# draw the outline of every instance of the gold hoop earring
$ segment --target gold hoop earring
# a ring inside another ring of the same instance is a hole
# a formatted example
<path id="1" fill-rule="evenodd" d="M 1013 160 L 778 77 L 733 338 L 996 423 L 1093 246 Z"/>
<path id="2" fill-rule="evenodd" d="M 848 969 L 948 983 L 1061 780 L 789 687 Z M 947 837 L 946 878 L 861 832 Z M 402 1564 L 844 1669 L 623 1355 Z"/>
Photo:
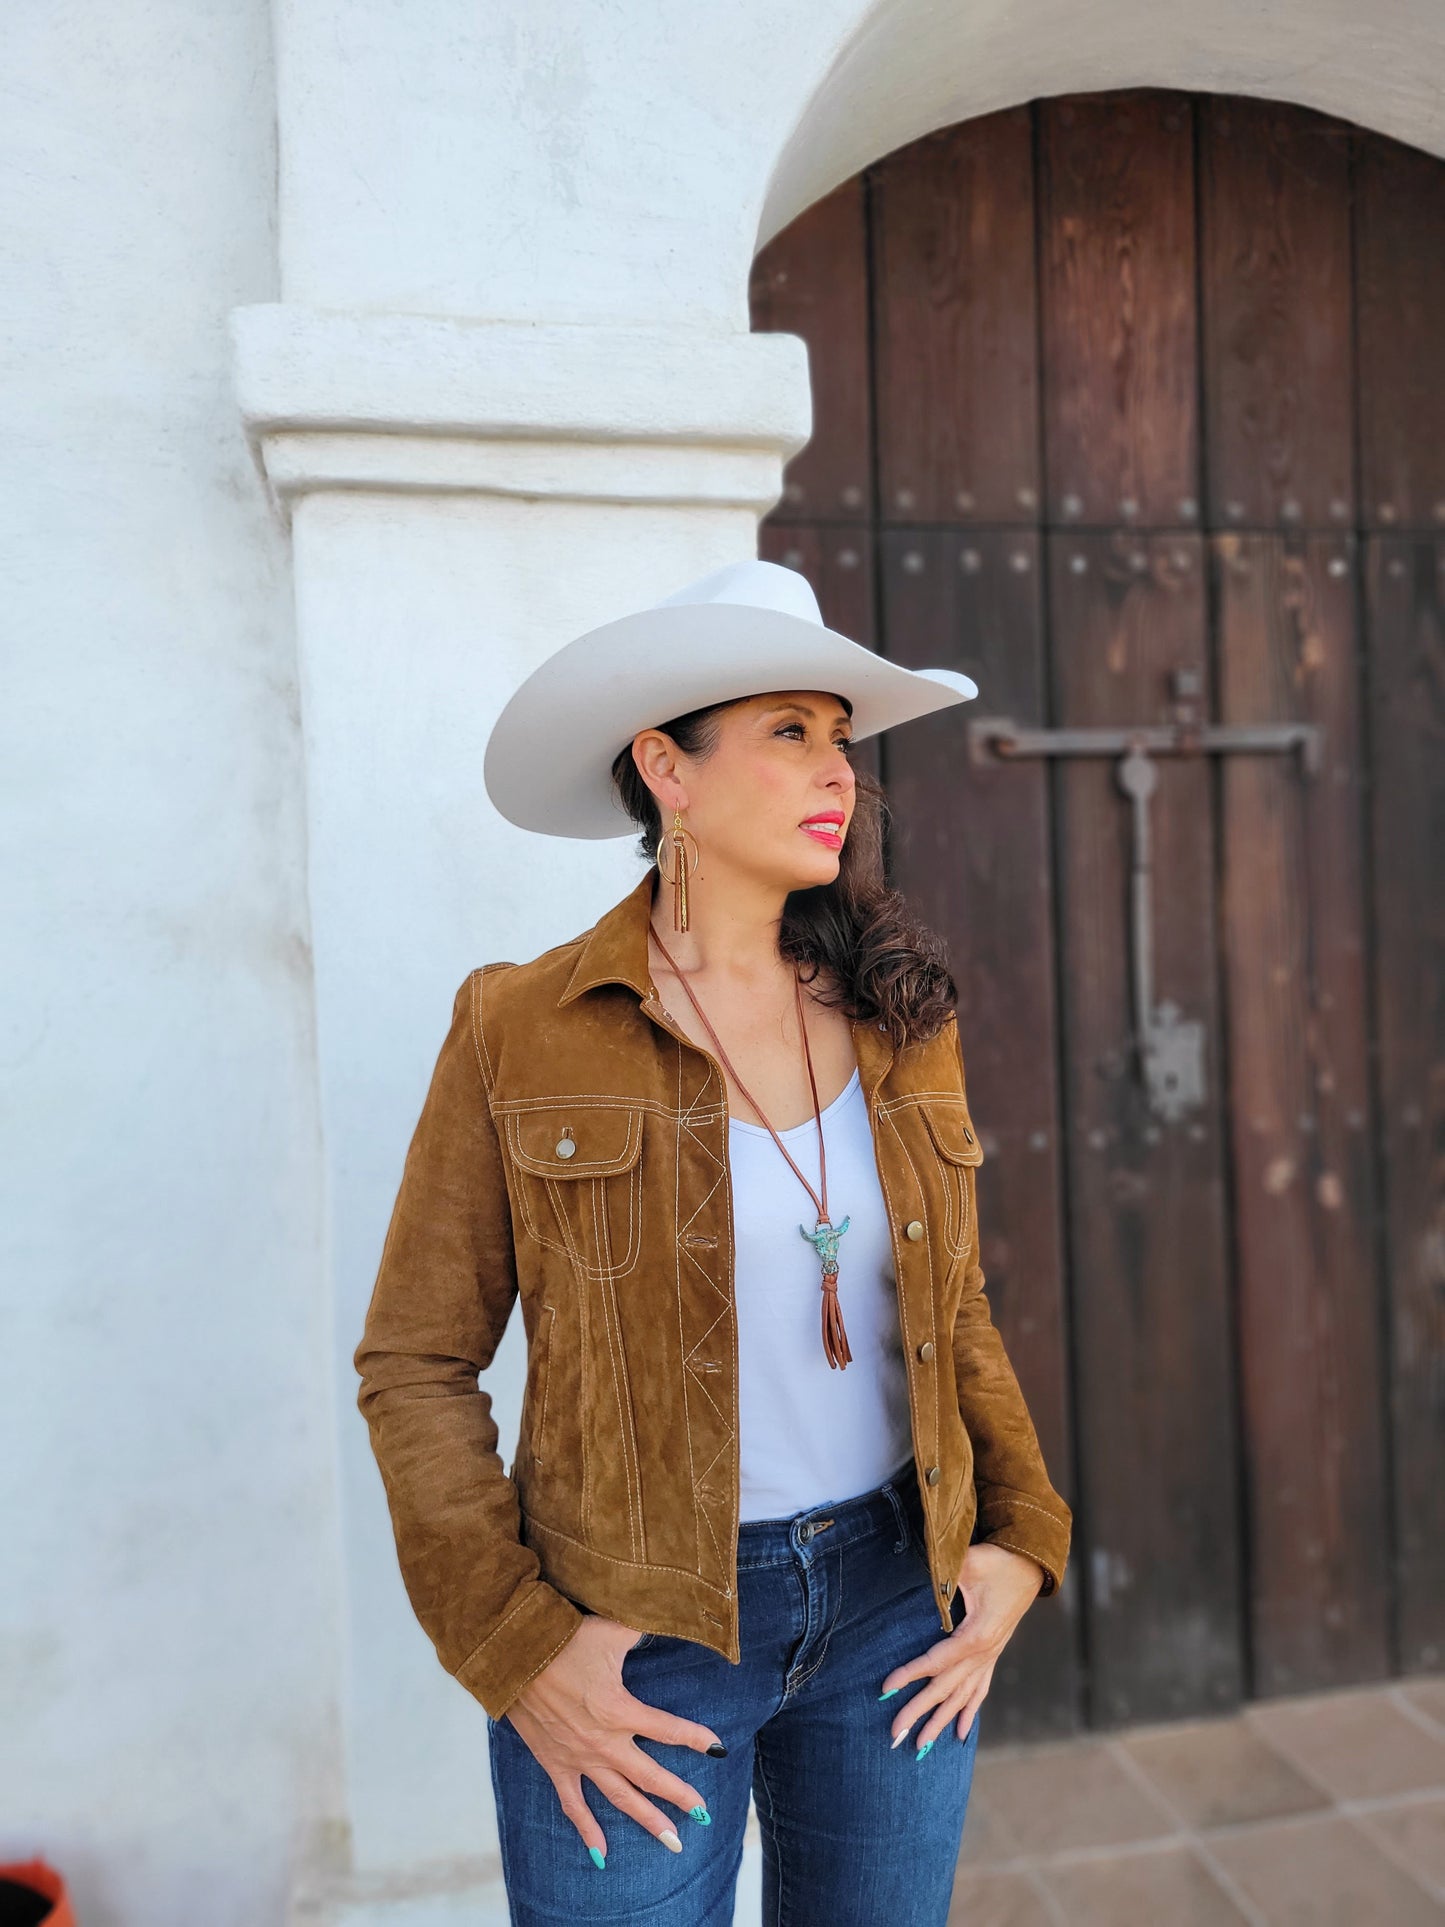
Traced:
<path id="1" fill-rule="evenodd" d="M 675 932 L 686 932 L 689 927 L 688 881 L 690 872 L 699 873 L 700 853 L 694 836 L 682 825 L 680 811 L 674 808 L 672 827 L 664 843 L 659 846 L 658 866 L 664 880 L 671 886 L 673 903 L 673 927 Z M 670 875 L 663 861 L 663 850 L 669 846 L 672 854 L 672 870 Z M 692 843 L 693 853 L 689 862 L 687 842 Z"/>

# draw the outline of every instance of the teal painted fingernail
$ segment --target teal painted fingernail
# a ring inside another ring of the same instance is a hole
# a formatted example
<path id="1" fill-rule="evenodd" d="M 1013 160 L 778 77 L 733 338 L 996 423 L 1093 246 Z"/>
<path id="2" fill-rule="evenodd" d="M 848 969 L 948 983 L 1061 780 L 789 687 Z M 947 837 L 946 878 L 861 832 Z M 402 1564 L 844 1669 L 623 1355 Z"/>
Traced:
<path id="1" fill-rule="evenodd" d="M 916 1750 L 916 1760 L 920 1760 L 932 1749 L 933 1741 L 929 1740 Z"/>
<path id="2" fill-rule="evenodd" d="M 598 1869 L 605 1869 L 605 1855 L 602 1850 L 594 1846 L 588 1849 L 591 1858 Z"/>
<path id="3" fill-rule="evenodd" d="M 698 1824 L 706 1826 L 711 1824 L 711 1816 L 707 1809 L 704 1805 L 698 1805 L 690 1809 L 690 1815 Z"/>
<path id="4" fill-rule="evenodd" d="M 878 1698 L 881 1701 L 893 1696 L 902 1689 L 896 1687 L 879 1694 Z"/>

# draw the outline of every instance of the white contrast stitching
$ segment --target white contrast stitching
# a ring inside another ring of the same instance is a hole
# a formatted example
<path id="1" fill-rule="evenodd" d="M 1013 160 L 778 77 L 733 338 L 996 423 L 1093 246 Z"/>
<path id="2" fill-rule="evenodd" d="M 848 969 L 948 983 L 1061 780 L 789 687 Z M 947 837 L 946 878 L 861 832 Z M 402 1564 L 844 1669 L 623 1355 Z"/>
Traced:
<path id="1" fill-rule="evenodd" d="M 999 1495 L 980 1502 L 980 1511 L 986 1511 L 1000 1506 L 1019 1507 L 1034 1510 L 1062 1527 L 1065 1522 L 1049 1509 L 1023 1497 L 1006 1497 Z"/>
<path id="2" fill-rule="evenodd" d="M 545 1366 L 542 1375 L 542 1391 L 541 1408 L 538 1427 L 538 1443 L 545 1444 L 546 1435 L 547 1405 L 550 1388 L 552 1346 L 555 1332 L 556 1308 L 545 1304 L 540 1308 L 549 1315 L 546 1344 L 542 1354 Z M 545 1465 L 545 1456 L 537 1453 L 534 1446 L 534 1462 Z"/>
<path id="3" fill-rule="evenodd" d="M 913 1348 L 907 1313 L 907 1294 L 899 1282 L 895 1293 L 902 1329 L 906 1355 L 911 1361 Z M 876 1160 L 878 1167 L 879 1175 L 887 1206 L 891 1241 L 896 1241 L 898 1213 L 894 1210 L 892 1195 L 883 1166 L 885 1160 Z M 918 1401 L 915 1378 L 910 1365 L 905 1368 L 911 1411 L 916 1413 Z M 937 1439 L 937 1414 L 938 1398 L 935 1384 L 933 1399 L 934 1414 L 935 1446 Z M 900 1270 L 895 1242 L 895 1275 Z M 925 1558 L 927 1554 L 926 1512 L 925 1514 Z M 896 1127 L 893 1126 L 895 1138 L 902 1139 Z M 892 1118 L 886 1119 L 892 1126 Z"/>
<path id="4" fill-rule="evenodd" d="M 529 1519 L 528 1527 L 529 1533 L 565 1540 L 568 1544 L 576 1546 L 587 1557 L 623 1567 L 634 1572 L 639 1570 L 650 1573 L 675 1574 L 700 1585 L 724 1599 L 727 1595 L 727 1589 L 707 1580 L 701 1573 L 688 1568 L 633 1559 L 626 1559 L 606 1553 L 588 1542 L 581 1540 L 557 1527 Z"/>
<path id="5" fill-rule="evenodd" d="M 484 1064 L 484 1047 L 481 1039 L 480 1024 L 480 970 L 474 970 L 470 976 L 470 1009 L 472 1038 L 480 1076 L 485 1094 L 490 1096 L 487 1073 Z"/>
<path id="6" fill-rule="evenodd" d="M 935 1154 L 933 1161 L 938 1169 L 944 1196 L 944 1222 L 941 1228 L 941 1241 L 951 1260 L 957 1260 L 967 1248 L 967 1228 L 968 1218 L 966 1177 L 974 1167 L 959 1165 L 945 1156 L 937 1155 L 937 1147 L 930 1130 L 929 1143 Z M 904 1144 L 904 1151 L 917 1182 L 918 1172 Z M 894 1124 L 895 1133 L 903 1143 L 902 1134 Z M 954 1227 L 961 1222 L 962 1230 L 956 1235 Z M 953 1268 L 951 1264 L 945 1276 L 945 1283 Z"/>
<path id="7" fill-rule="evenodd" d="M 605 1330 L 613 1367 L 614 1397 L 617 1409 L 633 1557 L 639 1556 L 639 1525 L 634 1496 L 636 1479 L 635 1436 L 630 1388 L 620 1330 L 617 1307 L 612 1294 L 609 1270 L 605 1265 L 598 1285 Z M 595 1237 L 604 1257 L 610 1255 L 610 1232 L 604 1204 L 598 1195 L 605 1180 L 595 1178 L 592 1182 L 592 1210 Z"/>
<path id="8" fill-rule="evenodd" d="M 942 1089 L 921 1089 L 903 1093 L 886 1101 L 878 1108 L 883 1112 L 890 1112 L 897 1109 L 914 1106 L 922 1102 L 946 1099 L 967 1110 L 967 1101 L 956 1086 Z"/>
<path id="9" fill-rule="evenodd" d="M 497 1106 L 498 1113 L 508 1117 L 517 1159 L 521 1167 L 534 1175 L 566 1178 L 618 1175 L 635 1165 L 640 1155 L 643 1139 L 643 1115 L 641 1107 L 628 1106 L 628 1133 L 622 1150 L 613 1157 L 585 1158 L 575 1154 L 565 1160 L 558 1153 L 548 1157 L 526 1150 L 522 1144 L 518 1112 L 503 1104 Z M 557 1111 L 557 1121 L 551 1129 L 562 1129 L 582 1107 L 575 1104 L 547 1107 Z"/>
<path id="10" fill-rule="evenodd" d="M 929 1225 L 929 1214 L 925 1207 L 924 1218 L 925 1241 L 928 1254 L 930 1288 L 928 1297 L 930 1341 L 937 1345 L 936 1302 L 937 1291 Z M 933 1436 L 933 1450 L 931 1462 L 941 1464 L 939 1428 L 939 1399 L 935 1376 L 932 1404 Z M 890 1117 L 898 1144 L 920 1194 L 927 1197 L 902 1133 Z M 911 1341 L 905 1332 L 905 1341 L 909 1346 L 910 1356 L 912 1351 Z"/>
<path id="11" fill-rule="evenodd" d="M 570 1107 L 648 1111 L 670 1118 L 674 1114 L 671 1107 L 658 1100 L 640 1096 L 620 1096 L 603 1092 L 551 1092 L 537 1097 L 498 1099 L 496 1107 L 499 1113 L 523 1113 Z M 689 1107 L 699 1122 L 720 1120 L 723 1115 L 722 1106 L 713 1106 L 701 1111 Z"/>
<path id="12" fill-rule="evenodd" d="M 717 1314 L 685 1354 L 685 1368 L 695 1388 L 702 1394 L 716 1417 L 722 1436 L 716 1450 L 699 1472 L 694 1459 L 694 1494 L 701 1494 L 712 1471 L 737 1438 L 737 1385 L 733 1387 L 734 1416 L 731 1427 L 697 1371 L 696 1360 L 700 1351 L 729 1313 L 728 1297 L 710 1271 L 682 1241 L 682 1234 L 701 1218 L 721 1183 L 730 1204 L 731 1198 L 726 1150 L 711 1188 L 693 1209 L 685 1225 L 679 1225 L 679 1251 L 695 1266 L 698 1276 L 722 1302 Z M 705 1497 L 695 1505 L 696 1515 L 706 1529 L 718 1567 L 722 1570 L 726 1564 Z M 717 1162 L 710 1146 L 695 1130 L 697 1100 L 679 1120 L 679 1141 L 683 1130 L 702 1153 Z M 711 1065 L 697 1095 L 699 1099 L 709 1087 L 713 1074 Z M 691 1428 L 693 1408 L 688 1404 L 688 1423 Z"/>
<path id="13" fill-rule="evenodd" d="M 681 1122 L 683 1050 L 681 1043 L 675 1043 L 676 1086 L 677 1104 L 674 1116 L 675 1139 L 674 1162 L 674 1215 L 675 1248 L 674 1255 L 675 1279 L 674 1300 L 679 1342 L 679 1358 L 683 1363 L 682 1385 L 685 1436 L 687 1444 L 689 1476 L 688 1487 L 693 1509 L 694 1561 L 700 1552 L 692 1430 L 692 1409 L 686 1360 L 688 1353 L 682 1315 L 681 1219 L 681 1159 L 682 1141 Z"/>
<path id="14" fill-rule="evenodd" d="M 617 1178 L 607 1173 L 567 1172 L 564 1179 L 551 1172 L 536 1175 L 516 1156 L 516 1146 L 510 1139 L 515 1126 L 509 1118 L 506 1129 L 515 1168 L 522 1174 L 516 1189 L 525 1228 L 539 1245 L 568 1257 L 582 1278 L 600 1280 L 607 1268 L 604 1263 L 592 1263 L 592 1247 L 585 1250 L 576 1225 L 572 1224 L 564 1199 L 575 1194 L 556 1189 L 558 1182 L 575 1182 L 586 1176 L 593 1183 L 615 1184 Z M 624 1277 L 634 1269 L 641 1252 L 642 1167 L 638 1157 L 627 1171 L 628 1240 L 625 1259 L 610 1266 L 613 1276 Z M 529 1191 L 534 1181 L 544 1186 L 566 1242 L 560 1243 L 546 1234 L 530 1208 Z"/>
<path id="15" fill-rule="evenodd" d="M 520 1611 L 527 1602 L 529 1595 L 525 1594 L 515 1601 L 498 1624 L 467 1656 L 458 1667 L 458 1673 L 466 1669 L 502 1632 L 515 1614 Z"/>

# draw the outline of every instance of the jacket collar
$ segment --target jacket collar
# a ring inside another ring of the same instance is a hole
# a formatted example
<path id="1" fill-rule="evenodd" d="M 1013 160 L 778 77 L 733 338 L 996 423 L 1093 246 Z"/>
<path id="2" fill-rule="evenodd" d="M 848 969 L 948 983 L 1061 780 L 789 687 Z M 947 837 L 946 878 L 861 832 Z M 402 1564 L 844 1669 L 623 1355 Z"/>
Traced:
<path id="1" fill-rule="evenodd" d="M 633 989 L 646 1005 L 655 997 L 649 962 L 648 929 L 658 877 L 656 866 L 650 867 L 634 888 L 598 920 L 586 937 L 568 983 L 557 1003 L 560 1009 L 586 991 L 606 983 L 622 983 Z M 888 1034 L 876 1023 L 856 1018 L 851 1023 L 862 1082 L 871 1099 L 878 1080 L 893 1058 L 894 1050 Z"/>
<path id="2" fill-rule="evenodd" d="M 589 932 L 558 1004 L 561 1008 L 586 991 L 608 982 L 620 982 L 634 989 L 640 998 L 647 999 L 652 988 L 648 946 L 648 929 L 658 871 L 653 865 L 622 900 L 605 913 Z"/>

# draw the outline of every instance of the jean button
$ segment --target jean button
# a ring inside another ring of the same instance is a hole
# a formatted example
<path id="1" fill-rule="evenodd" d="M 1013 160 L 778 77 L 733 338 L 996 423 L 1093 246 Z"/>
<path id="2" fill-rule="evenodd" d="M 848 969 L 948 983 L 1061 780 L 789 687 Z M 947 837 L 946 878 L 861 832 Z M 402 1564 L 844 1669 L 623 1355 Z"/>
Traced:
<path id="1" fill-rule="evenodd" d="M 814 1527 L 809 1523 L 803 1523 L 799 1529 L 799 1536 L 801 1540 L 805 1542 L 810 1540 L 814 1533 Z"/>

